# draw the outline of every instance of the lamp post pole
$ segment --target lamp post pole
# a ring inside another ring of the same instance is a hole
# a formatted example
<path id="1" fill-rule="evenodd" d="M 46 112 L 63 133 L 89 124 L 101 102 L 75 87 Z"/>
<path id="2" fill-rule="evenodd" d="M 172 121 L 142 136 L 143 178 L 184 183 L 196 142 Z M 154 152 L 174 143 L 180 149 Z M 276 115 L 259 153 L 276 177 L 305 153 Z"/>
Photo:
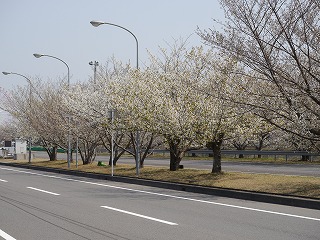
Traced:
<path id="1" fill-rule="evenodd" d="M 126 28 L 119 25 L 107 22 L 99 21 L 91 21 L 90 23 L 95 27 L 97 27 L 104 24 L 114 26 L 122 29 L 130 33 L 134 38 L 136 42 L 136 67 L 137 71 L 139 69 L 138 52 L 139 46 L 137 37 L 129 30 Z M 136 132 L 136 154 L 135 152 L 136 158 L 136 173 L 137 177 L 139 175 L 140 153 L 140 135 L 138 129 Z"/>
<path id="2" fill-rule="evenodd" d="M 111 123 L 111 175 L 113 178 L 114 174 L 114 162 L 113 164 L 114 158 L 114 134 L 113 127 L 114 115 L 114 111 L 113 109 L 109 111 Z"/>
<path id="3" fill-rule="evenodd" d="M 29 100 L 30 110 L 31 108 L 31 99 L 32 91 L 31 93 L 32 89 L 31 91 L 32 84 L 30 79 L 23 75 L 18 73 L 12 72 L 1 72 L 5 75 L 8 75 L 13 74 L 11 75 L 16 75 L 20 76 L 24 78 L 28 81 L 29 85 Z M 31 135 L 30 133 L 28 144 L 29 152 L 28 150 L 29 155 L 28 158 L 28 162 L 31 163 L 32 154 L 31 149 Z"/>
<path id="4" fill-rule="evenodd" d="M 70 90 L 70 70 L 68 64 L 66 62 L 59 58 L 54 56 L 44 54 L 40 54 L 36 53 L 32 55 L 37 58 L 44 57 L 48 57 L 56 59 L 62 62 L 67 68 L 67 76 L 68 90 Z M 71 156 L 71 142 L 70 138 L 71 134 L 70 121 L 70 114 L 68 117 L 68 151 L 67 160 L 68 164 L 68 168 L 70 168 Z"/>

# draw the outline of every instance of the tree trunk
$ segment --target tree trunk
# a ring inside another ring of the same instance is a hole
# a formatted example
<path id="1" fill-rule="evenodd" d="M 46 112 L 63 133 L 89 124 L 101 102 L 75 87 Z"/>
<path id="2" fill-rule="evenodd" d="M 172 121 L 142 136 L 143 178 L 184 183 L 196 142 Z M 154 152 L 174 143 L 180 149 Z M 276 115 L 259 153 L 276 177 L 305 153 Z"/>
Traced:
<path id="1" fill-rule="evenodd" d="M 57 159 L 57 151 L 58 147 L 56 145 L 52 147 L 51 148 L 51 144 L 47 144 L 49 143 L 44 139 L 42 139 L 42 146 L 45 148 L 51 162 L 52 161 L 56 161 Z"/>
<path id="2" fill-rule="evenodd" d="M 74 150 L 70 149 L 70 163 L 73 163 L 73 151 Z M 69 152 L 67 148 L 67 156 L 69 156 Z"/>
<path id="3" fill-rule="evenodd" d="M 85 154 L 85 159 L 84 157 L 83 165 L 89 164 L 93 162 L 95 158 L 95 153 L 93 152 L 87 152 L 87 154 Z"/>
<path id="4" fill-rule="evenodd" d="M 131 145 L 131 141 L 127 142 L 127 144 L 123 147 L 118 144 L 116 140 L 115 142 L 114 147 L 114 154 L 113 165 L 116 166 L 117 162 L 120 158 L 126 151 L 130 146 Z M 104 147 L 109 151 L 110 155 L 109 162 L 109 166 L 111 166 L 111 147 L 108 146 L 105 141 L 102 141 Z M 120 137 L 120 141 L 119 142 L 121 141 L 122 137 Z M 109 142 L 109 145 L 111 145 L 111 142 Z"/>
<path id="5" fill-rule="evenodd" d="M 181 142 L 181 140 L 179 139 L 169 139 L 168 141 L 170 149 L 170 171 L 177 171 L 179 168 L 179 166 L 185 151 L 186 151 L 187 148 L 183 149 L 180 149 L 179 146 Z"/>
<path id="6" fill-rule="evenodd" d="M 256 146 L 256 150 L 261 151 L 263 147 L 263 141 L 266 135 L 267 137 L 267 134 L 266 134 L 264 135 L 262 135 L 261 140 L 260 138 L 258 146 Z M 262 157 L 261 153 L 260 155 L 259 153 L 257 157 L 260 159 Z"/>
<path id="7" fill-rule="evenodd" d="M 248 145 L 249 144 L 245 141 L 246 142 L 236 142 L 234 141 L 233 145 L 236 149 L 237 150 L 242 151 L 240 150 L 245 150 Z M 239 154 L 239 158 L 244 158 L 244 154 Z"/>
<path id="8" fill-rule="evenodd" d="M 57 146 L 55 146 L 51 148 L 50 151 L 47 151 L 50 159 L 50 161 L 56 161 L 57 159 Z"/>
<path id="9" fill-rule="evenodd" d="M 144 152 L 142 156 L 140 154 L 140 168 L 143 168 L 144 166 L 144 161 L 148 155 L 149 152 L 153 144 L 154 140 L 154 134 L 152 134 L 148 142 L 148 145 L 146 147 Z"/>
<path id="10" fill-rule="evenodd" d="M 144 168 L 144 158 L 143 161 L 141 158 L 140 160 L 140 169 L 143 168 Z"/>
<path id="11" fill-rule="evenodd" d="M 79 152 L 84 166 L 85 165 L 92 163 L 95 159 L 96 154 L 95 149 L 97 145 L 96 143 L 91 143 L 86 141 L 82 141 L 82 147 L 79 147 Z"/>
<path id="12" fill-rule="evenodd" d="M 117 156 L 118 152 L 119 151 L 114 151 L 114 152 L 113 166 L 115 166 L 117 165 L 117 162 L 120 157 L 116 157 L 118 158 L 114 157 Z M 112 162 L 110 161 L 112 161 L 111 157 L 112 158 L 110 154 L 108 165 L 111 166 L 112 166 Z"/>
<path id="13" fill-rule="evenodd" d="M 218 139 L 212 140 L 214 141 L 208 143 L 207 146 L 211 149 L 213 150 L 213 162 L 212 173 L 220 173 L 221 171 L 221 148 L 223 141 L 224 134 L 222 133 L 220 133 L 218 137 Z"/>
<path id="14" fill-rule="evenodd" d="M 174 153 L 173 154 L 170 150 L 170 171 L 175 171 L 179 170 L 179 166 L 182 159 L 182 158 L 179 153 L 178 156 Z"/>
<path id="15" fill-rule="evenodd" d="M 306 155 L 302 155 L 300 161 L 309 161 L 310 160 L 310 156 Z"/>
<path id="16" fill-rule="evenodd" d="M 213 162 L 212 173 L 220 173 L 221 171 L 221 144 L 220 146 L 219 142 L 213 142 Z"/>

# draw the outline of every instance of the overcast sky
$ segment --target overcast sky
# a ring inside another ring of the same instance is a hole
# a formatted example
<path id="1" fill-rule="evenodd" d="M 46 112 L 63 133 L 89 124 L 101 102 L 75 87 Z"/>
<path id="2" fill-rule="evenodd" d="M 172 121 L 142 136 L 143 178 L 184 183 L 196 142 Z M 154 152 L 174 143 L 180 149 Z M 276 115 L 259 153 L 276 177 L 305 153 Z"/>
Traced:
<path id="1" fill-rule="evenodd" d="M 88 63 L 93 60 L 103 64 L 112 56 L 124 62 L 130 62 L 135 67 L 136 51 L 135 39 L 127 32 L 117 27 L 105 25 L 95 28 L 89 22 L 93 20 L 99 20 L 123 26 L 135 34 L 139 42 L 139 64 L 142 68 L 148 59 L 147 49 L 157 55 L 159 46 L 166 46 L 166 42 L 173 43 L 173 39 L 188 38 L 189 46 L 201 45 L 201 39 L 195 33 L 196 28 L 207 29 L 214 25 L 213 19 L 223 19 L 223 12 L 217 0 L 91 0 L 56 0 L 52 1 L 36 0 L 0 0 L 0 71 L 15 72 L 30 77 L 37 76 L 45 80 L 62 78 L 67 75 L 67 68 L 60 61 L 46 57 L 38 59 L 34 57 L 32 53 L 40 53 L 55 56 L 65 61 L 70 66 L 71 83 L 87 81 L 94 72 Z M 11 89 L 18 85 L 27 85 L 25 79 L 18 76 L 0 74 L 1 88 Z"/>

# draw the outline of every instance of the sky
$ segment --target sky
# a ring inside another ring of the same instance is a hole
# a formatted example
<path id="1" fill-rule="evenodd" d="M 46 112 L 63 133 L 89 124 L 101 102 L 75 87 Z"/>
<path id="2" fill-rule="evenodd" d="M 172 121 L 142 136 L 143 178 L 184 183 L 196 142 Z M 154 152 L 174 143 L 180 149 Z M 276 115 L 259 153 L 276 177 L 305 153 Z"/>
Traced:
<path id="1" fill-rule="evenodd" d="M 223 13 L 218 0 L 125 0 L 56 0 L 52 1 L 36 0 L 0 0 L 0 71 L 13 72 L 24 75 L 29 78 L 38 77 L 46 81 L 53 81 L 67 76 L 67 68 L 63 63 L 55 59 L 46 57 L 36 58 L 32 54 L 37 53 L 58 57 L 67 63 L 70 69 L 71 83 L 88 81 L 93 74 L 93 68 L 89 65 L 89 61 L 97 61 L 103 66 L 109 58 L 113 57 L 124 62 L 130 62 L 134 67 L 136 63 L 136 43 L 132 35 L 122 29 L 108 25 L 94 27 L 90 24 L 90 20 L 98 20 L 119 25 L 128 29 L 137 37 L 139 44 L 139 66 L 143 67 L 148 61 L 148 50 L 157 56 L 159 46 L 165 47 L 176 39 L 188 39 L 188 47 L 201 45 L 202 41 L 195 31 L 198 26 L 201 30 L 211 28 L 214 24 L 213 19 L 223 20 Z M 0 74 L 0 87 L 9 90 L 21 85 L 28 85 L 27 81 L 21 76 Z"/>

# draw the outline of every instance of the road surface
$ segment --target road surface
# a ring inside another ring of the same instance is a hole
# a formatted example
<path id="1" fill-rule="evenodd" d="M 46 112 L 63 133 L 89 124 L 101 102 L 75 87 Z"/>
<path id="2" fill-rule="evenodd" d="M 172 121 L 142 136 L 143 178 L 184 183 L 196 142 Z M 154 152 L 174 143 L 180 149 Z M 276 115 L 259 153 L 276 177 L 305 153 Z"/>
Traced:
<path id="1" fill-rule="evenodd" d="M 192 239 L 211 240 L 215 239 L 260 240 L 278 239 L 285 240 L 318 240 L 320 235 L 320 211 L 316 210 L 262 203 L 162 189 L 114 182 L 90 179 L 11 167 L 0 167 L 0 239 L 13 240 L 40 240 L 47 239 L 68 240 L 91 239 L 145 240 L 149 239 L 166 240 L 187 240 Z"/>

